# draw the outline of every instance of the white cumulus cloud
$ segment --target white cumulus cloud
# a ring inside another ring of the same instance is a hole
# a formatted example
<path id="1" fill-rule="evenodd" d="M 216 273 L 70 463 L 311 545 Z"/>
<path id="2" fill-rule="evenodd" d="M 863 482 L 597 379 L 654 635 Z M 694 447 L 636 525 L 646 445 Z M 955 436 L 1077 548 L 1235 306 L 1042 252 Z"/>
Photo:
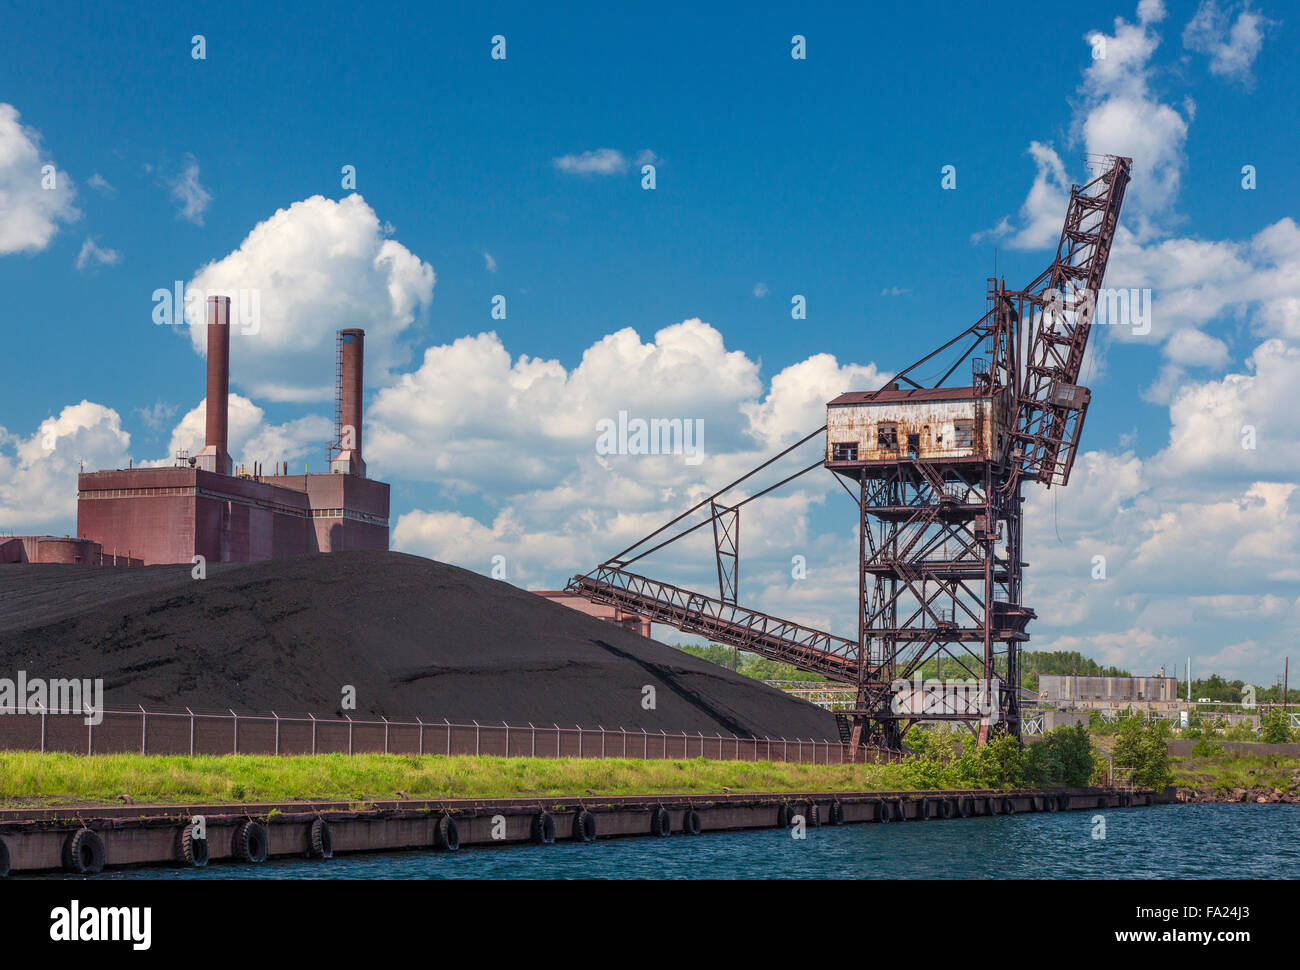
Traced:
<path id="1" fill-rule="evenodd" d="M 77 477 L 83 462 L 87 471 L 125 467 L 129 459 L 130 435 L 122 429 L 120 417 L 113 409 L 83 399 L 79 404 L 65 406 L 59 413 L 48 418 L 29 436 L 10 435 L 0 427 L 0 531 L 16 534 L 32 534 L 57 527 L 70 533 L 76 523 Z"/>
<path id="2" fill-rule="evenodd" d="M 315 463 L 317 471 L 323 471 L 325 443 L 333 435 L 333 422 L 321 415 L 308 415 L 277 425 L 266 422 L 264 409 L 242 395 L 231 393 L 228 404 L 228 447 L 234 463 L 250 465 L 260 461 L 267 472 L 275 462 L 288 461 L 292 472 L 300 471 L 304 460 Z M 172 432 L 167 457 L 150 463 L 167 466 L 172 464 L 181 451 L 196 456 L 204 446 L 206 429 L 206 398 L 184 415 Z"/>
<path id="3" fill-rule="evenodd" d="M 46 249 L 62 224 L 75 221 L 81 215 L 74 205 L 75 191 L 68 173 L 57 169 L 41 148 L 41 137 L 37 131 L 21 124 L 19 111 L 10 104 L 0 102 L 0 255 L 21 252 L 37 252 Z"/>
<path id="4" fill-rule="evenodd" d="M 383 382 L 389 369 L 406 361 L 409 353 L 400 341 L 432 301 L 435 271 L 397 241 L 386 238 L 376 214 L 359 194 L 336 201 L 317 195 L 280 210 L 254 228 L 234 252 L 201 268 L 187 286 L 192 290 L 231 295 L 233 316 L 241 291 L 246 305 L 257 304 L 258 320 L 231 328 L 231 380 L 252 396 L 273 401 L 329 400 L 333 397 L 335 333 L 338 329 L 358 327 L 366 331 L 365 362 L 368 382 Z M 199 354 L 206 354 L 206 324 L 203 307 L 192 303 L 186 307 L 192 342 Z"/>
<path id="5" fill-rule="evenodd" d="M 1237 81 L 1248 87 L 1253 84 L 1252 67 L 1262 47 L 1265 33 L 1272 23 L 1260 13 L 1245 6 L 1237 13 L 1235 20 L 1231 18 L 1231 8 L 1223 9 L 1213 0 L 1202 0 L 1195 13 L 1184 29 L 1183 42 L 1186 48 L 1209 56 L 1211 73 Z"/>

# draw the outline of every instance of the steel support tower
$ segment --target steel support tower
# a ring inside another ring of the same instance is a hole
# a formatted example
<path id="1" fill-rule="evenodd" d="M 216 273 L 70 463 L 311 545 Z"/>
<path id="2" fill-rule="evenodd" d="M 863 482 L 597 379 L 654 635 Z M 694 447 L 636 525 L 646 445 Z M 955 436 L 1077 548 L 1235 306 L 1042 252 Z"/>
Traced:
<path id="1" fill-rule="evenodd" d="M 909 727 L 920 721 L 958 721 L 984 741 L 994 734 L 1021 735 L 1018 653 L 1035 613 L 1022 603 L 1023 482 L 1063 486 L 1069 479 L 1091 394 L 1078 380 L 1129 177 L 1132 159 L 1105 155 L 1093 180 L 1073 187 L 1054 261 L 1024 289 L 1010 291 L 997 278 L 988 280 L 986 312 L 974 325 L 903 370 L 878 391 L 845 394 L 828 404 L 827 423 L 586 574 L 573 577 L 567 588 L 589 599 L 813 672 L 856 688 L 856 705 L 840 717 L 841 738 L 858 746 L 898 750 Z M 742 507 L 820 466 L 832 471 L 858 507 L 858 637 L 850 639 L 739 606 L 739 519 Z M 717 598 L 632 573 L 626 567 L 712 523 L 719 592 Z M 825 432 L 825 457 L 737 501 L 734 490 Z M 949 678 L 978 685 L 977 695 L 963 699 L 915 685 L 918 677 L 941 685 Z M 943 376 L 925 387 L 914 376 L 922 366 Z"/>

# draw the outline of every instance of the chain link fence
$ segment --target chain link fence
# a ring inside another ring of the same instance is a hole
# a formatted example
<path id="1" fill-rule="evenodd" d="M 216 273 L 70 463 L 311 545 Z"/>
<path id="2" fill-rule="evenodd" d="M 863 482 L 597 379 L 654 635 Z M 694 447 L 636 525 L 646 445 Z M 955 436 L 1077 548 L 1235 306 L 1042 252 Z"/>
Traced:
<path id="1" fill-rule="evenodd" d="M 100 722 L 87 724 L 87 714 L 69 711 L 0 714 L 0 749 L 89 754 L 132 753 L 155 755 L 289 755 L 331 753 L 360 754 L 364 753 L 663 759 L 705 758 L 719 760 L 835 764 L 853 761 L 842 742 L 822 739 L 756 737 L 638 729 L 548 725 L 410 720 L 367 719 L 268 714 L 150 711 L 142 707 L 135 711 L 104 711 Z"/>

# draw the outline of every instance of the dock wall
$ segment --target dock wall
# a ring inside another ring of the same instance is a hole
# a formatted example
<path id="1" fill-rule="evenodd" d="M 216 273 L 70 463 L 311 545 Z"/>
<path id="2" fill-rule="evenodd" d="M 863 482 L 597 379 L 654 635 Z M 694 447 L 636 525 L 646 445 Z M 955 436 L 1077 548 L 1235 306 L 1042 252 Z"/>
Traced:
<path id="1" fill-rule="evenodd" d="M 384 802 L 362 808 L 339 803 L 169 806 L 0 811 L 0 838 L 12 872 L 83 871 L 66 850 L 80 831 L 88 828 L 102 848 L 102 865 L 112 868 L 186 864 L 181 846 L 181 833 L 201 818 L 210 862 L 250 861 L 239 856 L 237 834 L 248 821 L 261 825 L 267 858 L 311 858 L 313 829 L 320 821 L 328 830 L 334 854 L 407 850 L 450 850 L 445 836 L 450 824 L 460 846 L 487 846 L 534 842 L 541 812 L 551 817 L 557 842 L 583 838 L 577 818 L 586 812 L 593 839 L 655 835 L 665 827 L 671 837 L 688 837 L 694 820 L 702 833 L 781 827 L 894 822 L 916 823 L 1013 813 L 1102 810 L 1173 803 L 1173 790 L 1056 789 L 1040 791 L 964 791 L 685 795 Z"/>

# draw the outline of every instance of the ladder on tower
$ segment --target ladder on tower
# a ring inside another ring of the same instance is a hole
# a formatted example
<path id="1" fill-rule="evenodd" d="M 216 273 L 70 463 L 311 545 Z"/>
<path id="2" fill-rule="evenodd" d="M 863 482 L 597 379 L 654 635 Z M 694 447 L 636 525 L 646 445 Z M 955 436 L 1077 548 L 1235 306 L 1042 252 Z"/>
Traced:
<path id="1" fill-rule="evenodd" d="M 334 409 L 334 438 L 326 444 L 326 466 L 328 470 L 336 455 L 342 450 L 341 444 L 342 436 L 342 398 L 344 366 L 343 361 L 343 335 L 341 331 L 336 334 L 336 359 Z"/>

